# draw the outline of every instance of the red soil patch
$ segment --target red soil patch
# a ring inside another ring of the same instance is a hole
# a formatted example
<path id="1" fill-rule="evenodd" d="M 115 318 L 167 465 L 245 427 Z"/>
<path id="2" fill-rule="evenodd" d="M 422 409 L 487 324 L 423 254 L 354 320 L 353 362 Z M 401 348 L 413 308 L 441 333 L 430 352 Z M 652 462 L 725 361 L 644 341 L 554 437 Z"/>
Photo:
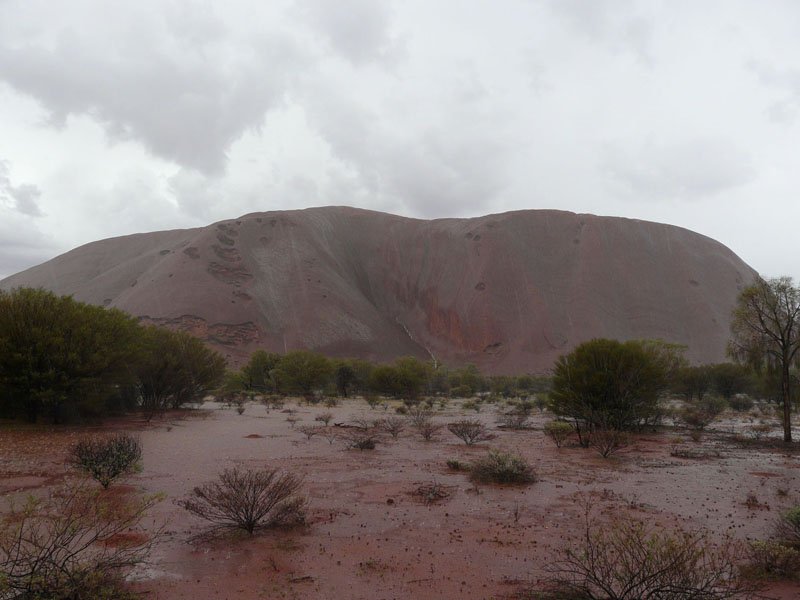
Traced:
<path id="1" fill-rule="evenodd" d="M 364 600 L 391 598 L 508 598 L 521 588 L 536 584 L 563 549 L 579 545 L 584 501 L 589 501 L 598 520 L 627 516 L 670 527 L 706 528 L 715 536 L 731 535 L 740 540 L 767 538 L 777 513 L 800 502 L 784 489 L 800 490 L 800 457 L 771 449 L 737 448 L 709 431 L 701 445 L 720 454 L 703 461 L 688 461 L 670 457 L 672 433 L 652 434 L 608 460 L 572 444 L 558 449 L 540 431 L 546 417 L 535 417 L 535 429 L 520 431 L 499 430 L 490 411 L 478 415 L 499 437 L 471 449 L 448 433 L 429 443 L 410 430 L 396 440 L 386 436 L 374 451 L 344 450 L 341 442 L 330 443 L 320 435 L 309 440 L 288 425 L 281 414 L 251 405 L 242 417 L 231 410 L 208 410 L 209 418 L 186 420 L 169 431 L 157 426 L 141 431 L 144 470 L 127 481 L 131 488 L 114 486 L 109 491 L 126 498 L 134 488 L 167 495 L 146 517 L 143 531 L 129 534 L 146 536 L 167 520 L 168 532 L 152 553 L 150 566 L 136 572 L 134 589 L 154 600 L 181 598 L 282 598 Z M 228 466 L 257 468 L 278 467 L 304 475 L 303 493 L 309 500 L 308 526 L 253 535 L 233 534 L 211 541 L 190 541 L 208 525 L 174 503 Z M 446 459 L 469 462 L 491 448 L 504 449 L 522 455 L 535 467 L 540 481 L 521 487 L 473 486 L 465 473 L 448 470 Z M 297 409 L 298 424 L 313 424 L 318 413 L 332 411 L 339 422 L 350 422 L 353 417 L 378 418 L 385 413 L 367 409 L 362 402 L 348 401 L 333 409 L 302 406 Z M 63 457 L 27 451 L 24 444 L 16 444 L 14 453 L 3 453 L 2 459 L 37 465 L 40 473 L 63 473 Z M 789 581 L 771 585 L 768 596 L 782 599 L 797 598 L 800 586 Z M 771 510 L 750 511 L 744 502 L 750 493 Z M 454 407 L 436 418 L 445 424 L 464 415 Z M 435 486 L 449 492 L 437 501 L 424 501 Z M 766 472 L 784 479 L 751 477 Z M 253 435 L 263 437 L 263 443 L 250 444 Z"/>

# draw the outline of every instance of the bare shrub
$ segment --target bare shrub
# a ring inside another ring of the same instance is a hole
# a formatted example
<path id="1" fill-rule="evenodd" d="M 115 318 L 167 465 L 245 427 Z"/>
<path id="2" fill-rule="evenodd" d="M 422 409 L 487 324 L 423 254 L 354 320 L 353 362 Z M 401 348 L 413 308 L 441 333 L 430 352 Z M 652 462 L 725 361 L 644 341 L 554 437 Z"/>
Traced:
<path id="1" fill-rule="evenodd" d="M 392 417 L 387 417 L 381 421 L 381 428 L 388 433 L 394 438 L 397 438 L 407 426 L 408 422 L 406 418 L 398 416 L 394 416 Z"/>
<path id="2" fill-rule="evenodd" d="M 301 488 L 302 478 L 290 473 L 282 473 L 277 469 L 256 470 L 232 468 L 220 473 L 217 481 L 209 482 L 194 488 L 190 497 L 177 503 L 190 512 L 210 522 L 215 526 L 211 529 L 242 529 L 251 534 L 257 530 L 283 525 L 300 524 L 304 522 L 306 501 L 293 495 Z"/>
<path id="3" fill-rule="evenodd" d="M 148 538 L 134 531 L 149 509 L 161 499 L 157 495 L 131 501 L 121 500 L 116 496 L 110 499 L 105 491 L 89 490 L 84 483 L 70 483 L 55 489 L 42 500 L 29 496 L 25 504 L 5 506 L 0 521 L 0 598 L 59 598 L 117 598 L 125 594 L 121 589 L 121 572 L 145 561 L 160 534 L 160 530 Z"/>
<path id="4" fill-rule="evenodd" d="M 544 429 L 545 434 L 551 438 L 558 448 L 559 448 L 573 432 L 573 428 L 568 422 L 555 420 L 545 424 Z"/>
<path id="5" fill-rule="evenodd" d="M 334 428 L 325 428 L 320 434 L 328 441 L 329 445 L 332 445 L 334 441 L 339 439 L 338 431 L 337 433 Z"/>
<path id="6" fill-rule="evenodd" d="M 416 407 L 411 410 L 409 419 L 411 423 L 418 431 L 425 441 L 429 441 L 436 437 L 444 426 L 434 421 L 430 410 L 419 407 Z"/>
<path id="7" fill-rule="evenodd" d="M 530 417 L 531 411 L 525 404 L 517 407 L 510 411 L 499 415 L 500 421 L 503 427 L 516 430 L 526 429 L 530 426 L 528 422 Z"/>
<path id="8" fill-rule="evenodd" d="M 448 486 L 444 486 L 435 481 L 433 484 L 427 484 L 419 486 L 412 494 L 413 495 L 420 498 L 425 505 L 429 505 L 437 503 L 450 497 L 454 488 Z"/>
<path id="9" fill-rule="evenodd" d="M 350 426 L 363 430 L 367 430 L 371 429 L 373 425 L 372 421 L 362 417 L 358 417 L 350 419 Z"/>
<path id="10" fill-rule="evenodd" d="M 450 432 L 463 441 L 466 445 L 471 446 L 480 442 L 489 440 L 495 437 L 482 422 L 478 420 L 463 419 L 449 424 L 447 427 Z"/>
<path id="11" fill-rule="evenodd" d="M 325 412 L 315 417 L 315 421 L 320 422 L 322 422 L 327 427 L 329 423 L 333 417 L 333 414 L 330 412 Z"/>
<path id="12" fill-rule="evenodd" d="M 122 433 L 108 438 L 86 438 L 78 441 L 70 448 L 70 461 L 75 467 L 88 473 L 106 489 L 117 478 L 137 471 L 140 467 L 142 450 L 139 440 L 131 435 Z"/>
<path id="13" fill-rule="evenodd" d="M 297 429 L 309 439 L 310 441 L 312 437 L 322 432 L 324 428 L 320 426 L 306 425 L 301 426 Z"/>
<path id="14" fill-rule="evenodd" d="M 672 533 L 660 528 L 651 528 L 636 520 L 617 520 L 604 528 L 593 528 L 587 511 L 582 546 L 577 549 L 567 549 L 562 560 L 550 568 L 554 584 L 572 597 L 590 600 L 638 600 L 642 599 L 681 600 L 692 598 L 707 600 L 720 600 L 751 597 L 755 586 L 742 577 L 737 563 L 743 556 L 742 548 L 728 538 L 719 545 L 711 544 L 708 532 L 678 530 Z"/>
<path id="15" fill-rule="evenodd" d="M 355 428 L 350 429 L 345 429 L 339 437 L 344 441 L 346 449 L 370 450 L 374 449 L 379 438 L 377 433 L 365 429 Z"/>
<path id="16" fill-rule="evenodd" d="M 534 483 L 537 479 L 534 470 L 523 458 L 507 452 L 489 450 L 488 456 L 475 460 L 470 466 L 470 480 L 485 483 L 516 484 Z"/>
<path id="17" fill-rule="evenodd" d="M 589 445 L 603 457 L 607 458 L 630 444 L 630 436 L 625 432 L 614 429 L 597 428 L 592 431 L 589 436 Z"/>

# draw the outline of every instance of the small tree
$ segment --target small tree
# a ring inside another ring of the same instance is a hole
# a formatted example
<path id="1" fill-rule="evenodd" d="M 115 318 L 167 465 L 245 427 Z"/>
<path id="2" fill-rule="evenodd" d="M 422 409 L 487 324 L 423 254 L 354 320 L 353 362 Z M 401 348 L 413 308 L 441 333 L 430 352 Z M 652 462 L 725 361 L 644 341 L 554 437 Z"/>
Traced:
<path id="1" fill-rule="evenodd" d="M 625 343 L 614 340 L 595 339 L 579 345 L 570 354 L 562 356 L 556 361 L 553 376 L 553 388 L 550 394 L 550 409 L 555 414 L 573 421 L 582 445 L 588 445 L 587 433 L 597 427 L 606 429 L 627 430 L 651 422 L 658 411 L 658 394 L 669 385 L 671 373 L 679 362 L 680 348 L 654 341 L 630 341 Z"/>
<path id="2" fill-rule="evenodd" d="M 800 289 L 795 287 L 790 277 L 765 280 L 759 279 L 740 293 L 731 324 L 732 337 L 728 351 L 737 361 L 749 364 L 759 369 L 766 368 L 780 373 L 784 432 L 784 442 L 791 442 L 791 410 L 792 392 L 791 367 L 796 361 L 800 347 Z"/>
<path id="3" fill-rule="evenodd" d="M 194 488 L 190 497 L 179 502 L 181 506 L 190 512 L 214 524 L 213 529 L 242 529 L 252 534 L 257 530 L 288 524 L 304 523 L 306 500 L 295 496 L 302 484 L 302 478 L 290 473 L 281 473 L 278 469 L 254 470 L 241 470 L 232 467 L 219 474 L 218 481 L 209 482 Z"/>
<path id="4" fill-rule="evenodd" d="M 124 475 L 132 473 L 139 469 L 142 452 L 139 440 L 131 435 L 122 433 L 106 439 L 90 438 L 80 440 L 73 445 L 70 451 L 70 457 L 73 465 L 77 468 L 86 471 L 106 489 L 116 479 Z"/>

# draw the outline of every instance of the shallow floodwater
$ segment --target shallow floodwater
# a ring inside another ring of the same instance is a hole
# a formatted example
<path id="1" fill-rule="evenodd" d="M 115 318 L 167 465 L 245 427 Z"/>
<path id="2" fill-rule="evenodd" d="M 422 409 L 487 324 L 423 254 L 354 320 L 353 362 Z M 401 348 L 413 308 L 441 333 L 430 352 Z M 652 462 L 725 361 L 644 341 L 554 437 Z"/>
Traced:
<path id="1" fill-rule="evenodd" d="M 631 447 L 608 459 L 572 444 L 558 449 L 540 430 L 548 416 L 534 416 L 534 429 L 515 431 L 499 429 L 489 408 L 474 416 L 491 426 L 497 438 L 469 448 L 445 429 L 436 440 L 426 442 L 410 428 L 396 440 L 385 434 L 375 450 L 345 450 L 342 441 L 330 442 L 319 434 L 309 440 L 296 428 L 312 424 L 319 413 L 333 412 L 332 424 L 346 425 L 354 417 L 377 419 L 393 413 L 370 409 L 361 401 L 348 401 L 332 409 L 291 405 L 298 422 L 292 427 L 287 413 L 251 403 L 243 415 L 211 403 L 187 415 L 174 415 L 153 424 L 122 423 L 95 429 L 135 428 L 144 446 L 143 471 L 124 482 L 149 493 L 164 493 L 165 499 L 148 515 L 147 528 L 166 522 L 166 533 L 148 565 L 133 573 L 134 586 L 152 599 L 191 598 L 301 598 L 305 599 L 502 598 L 541 580 L 561 549 L 578 543 L 587 502 L 597 523 L 616 517 L 644 519 L 647 523 L 709 529 L 715 537 L 729 534 L 740 540 L 766 538 L 780 512 L 800 501 L 800 455 L 773 450 L 741 449 L 710 431 L 698 445 L 679 433 L 639 435 Z M 209 541 L 191 540 L 207 526 L 174 503 L 198 485 L 233 465 L 256 468 L 278 467 L 302 474 L 310 510 L 307 528 L 268 532 L 252 537 L 236 534 Z M 19 494 L 53 484 L 64 471 L 66 448 L 87 429 L 77 428 L 46 434 L 22 429 L 0 433 L 2 493 Z M 485 454 L 488 448 L 503 449 L 522 455 L 534 465 L 540 480 L 531 486 L 474 486 L 462 472 L 449 470 L 444 462 L 451 457 L 464 462 Z M 771 598 L 798 598 L 800 587 L 786 582 L 770 587 Z M 418 488 L 437 485 L 445 497 L 427 505 Z M 686 438 L 679 444 L 699 457 L 680 458 L 669 455 L 676 435 Z M 436 416 L 443 424 L 465 416 L 458 409 L 449 409 Z M 722 423 L 726 430 L 737 426 L 736 418 Z"/>

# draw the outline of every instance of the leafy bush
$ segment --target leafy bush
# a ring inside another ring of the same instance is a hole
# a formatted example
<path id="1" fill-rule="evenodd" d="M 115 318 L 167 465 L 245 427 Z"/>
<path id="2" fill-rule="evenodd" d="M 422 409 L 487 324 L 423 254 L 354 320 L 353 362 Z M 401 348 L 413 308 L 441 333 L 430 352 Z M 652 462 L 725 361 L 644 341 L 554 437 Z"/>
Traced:
<path id="1" fill-rule="evenodd" d="M 701 401 L 689 404 L 682 409 L 679 414 L 679 419 L 689 427 L 696 430 L 701 431 L 713 422 L 724 410 L 726 406 L 726 402 L 721 398 L 712 398 L 706 397 Z"/>
<path id="2" fill-rule="evenodd" d="M 120 586 L 120 571 L 144 562 L 158 538 L 159 532 L 149 538 L 132 532 L 152 506 L 160 500 L 157 495 L 133 501 L 109 500 L 104 491 L 87 489 L 83 483 L 73 483 L 54 489 L 44 500 L 30 496 L 22 506 L 9 505 L 0 518 L 0 598 L 45 599 L 121 598 L 124 594 Z"/>
<path id="3" fill-rule="evenodd" d="M 459 471 L 464 470 L 468 470 L 468 467 L 456 459 L 448 459 L 446 462 L 447 467 L 453 470 Z"/>
<path id="4" fill-rule="evenodd" d="M 214 524 L 213 529 L 242 529 L 251 534 L 257 530 L 283 525 L 299 524 L 304 522 L 306 501 L 293 495 L 301 488 L 302 478 L 290 473 L 282 473 L 277 469 L 256 470 L 232 468 L 220 473 L 217 481 L 209 482 L 194 488 L 190 497 L 179 501 L 179 505 L 194 514 Z"/>
<path id="5" fill-rule="evenodd" d="M 536 482 L 536 476 L 534 470 L 523 458 L 507 452 L 497 451 L 489 451 L 488 455 L 473 462 L 470 466 L 470 480 L 486 483 L 517 484 L 524 484 Z"/>
<path id="6" fill-rule="evenodd" d="M 766 541 L 755 541 L 750 543 L 748 550 L 749 567 L 754 571 L 753 575 L 760 577 L 794 577 L 800 570 L 800 552 L 794 548 L 772 540 Z"/>
<path id="7" fill-rule="evenodd" d="M 551 438 L 559 449 L 564 442 L 573 432 L 573 428 L 568 422 L 555 420 L 545 424 L 544 429 L 545 434 Z"/>
<path id="8" fill-rule="evenodd" d="M 783 543 L 799 550 L 800 550 L 800 504 L 781 514 L 780 518 L 776 524 L 776 537 Z"/>
<path id="9" fill-rule="evenodd" d="M 470 386 L 466 385 L 460 385 L 455 387 L 451 388 L 450 393 L 452 398 L 470 398 L 472 395 L 472 390 Z"/>
<path id="10" fill-rule="evenodd" d="M 732 410 L 739 412 L 746 412 L 752 409 L 754 403 L 752 399 L 747 396 L 741 395 L 735 395 L 728 399 L 728 404 Z"/>
<path id="11" fill-rule="evenodd" d="M 463 419 L 449 424 L 447 427 L 450 432 L 463 441 L 466 445 L 471 446 L 480 442 L 489 440 L 495 437 L 482 422 L 478 420 Z"/>
<path id="12" fill-rule="evenodd" d="M 555 584 L 574 598 L 584 598 L 588 600 L 639 600 L 643 599 L 682 600 L 689 598 L 708 600 L 720 600 L 749 597 L 754 586 L 741 577 L 737 563 L 742 554 L 741 549 L 728 539 L 718 546 L 712 545 L 707 532 L 677 530 L 673 534 L 661 528 L 650 528 L 638 521 L 618 520 L 603 528 L 592 528 L 588 510 L 581 548 L 565 550 L 563 559 L 550 568 Z"/>
<path id="13" fill-rule="evenodd" d="M 77 468 L 86 471 L 106 489 L 116 479 L 139 469 L 142 452 L 140 442 L 136 437 L 122 433 L 109 438 L 88 438 L 80 440 L 73 445 L 70 451 L 70 458 L 73 465 Z"/>

